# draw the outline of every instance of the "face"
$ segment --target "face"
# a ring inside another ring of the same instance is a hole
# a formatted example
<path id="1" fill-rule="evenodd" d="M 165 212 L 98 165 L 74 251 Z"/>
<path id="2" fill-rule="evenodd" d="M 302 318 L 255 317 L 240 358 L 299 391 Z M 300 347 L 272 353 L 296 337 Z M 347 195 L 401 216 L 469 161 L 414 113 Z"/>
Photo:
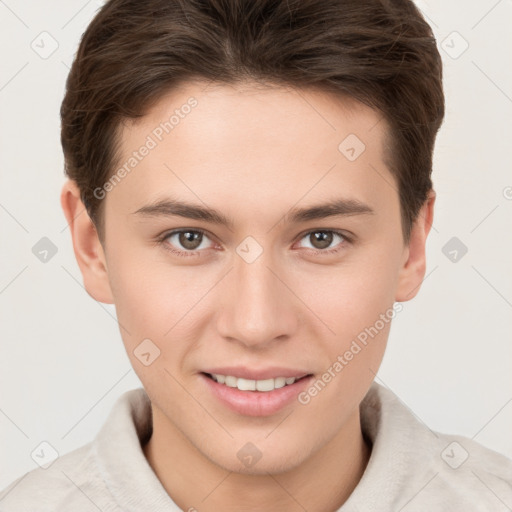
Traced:
<path id="1" fill-rule="evenodd" d="M 322 449 L 358 416 L 358 406 L 373 381 L 383 356 L 392 319 L 401 309 L 394 301 L 411 299 L 424 271 L 422 257 L 425 228 L 414 228 L 411 244 L 403 244 L 397 183 L 386 166 L 384 140 L 386 125 L 377 112 L 355 102 L 336 98 L 319 91 L 190 83 L 162 98 L 141 120 L 123 125 L 119 168 L 128 163 L 117 179 L 105 187 L 105 277 L 108 299 L 90 278 L 87 291 L 102 301 L 114 301 L 127 353 L 152 402 L 156 422 L 171 435 L 178 435 L 214 464 L 231 471 L 261 473 L 291 469 Z M 263 455 L 255 466 L 244 463 L 245 456 Z"/>

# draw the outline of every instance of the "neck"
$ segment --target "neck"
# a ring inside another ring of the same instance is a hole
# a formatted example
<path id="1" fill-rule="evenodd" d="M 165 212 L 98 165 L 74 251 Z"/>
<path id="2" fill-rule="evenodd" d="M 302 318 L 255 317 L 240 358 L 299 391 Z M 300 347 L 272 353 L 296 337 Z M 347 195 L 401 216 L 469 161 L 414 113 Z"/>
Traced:
<path id="1" fill-rule="evenodd" d="M 218 511 L 233 512 L 265 510 L 269 512 L 286 512 L 301 509 L 311 512 L 336 511 L 348 498 L 362 477 L 372 449 L 365 441 L 360 428 L 359 409 L 347 422 L 341 431 L 298 466 L 277 474 L 255 475 L 230 472 L 215 464 L 201 453 L 169 421 L 159 410 L 153 407 L 153 434 L 143 450 L 148 462 L 173 501 L 183 510 L 206 512 Z"/>

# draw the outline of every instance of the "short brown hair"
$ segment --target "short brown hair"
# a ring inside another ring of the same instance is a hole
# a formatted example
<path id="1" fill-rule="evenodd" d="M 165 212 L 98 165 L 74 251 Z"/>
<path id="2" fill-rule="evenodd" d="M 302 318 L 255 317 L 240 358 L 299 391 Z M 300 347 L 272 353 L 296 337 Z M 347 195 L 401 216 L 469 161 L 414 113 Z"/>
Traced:
<path id="1" fill-rule="evenodd" d="M 110 0 L 101 8 L 84 33 L 66 83 L 66 93 L 61 106 L 61 139 L 65 160 L 65 172 L 79 187 L 82 201 L 102 240 L 104 236 L 101 202 L 94 193 L 114 172 L 119 144 L 118 134 L 122 119 L 142 117 L 148 107 L 179 84 L 191 80 L 205 80 L 228 84 L 250 80 L 277 85 L 318 88 L 354 98 L 380 112 L 390 128 L 387 163 L 398 184 L 404 240 L 408 242 L 411 227 L 431 188 L 432 155 L 436 135 L 444 116 L 444 97 L 442 87 L 442 63 L 431 29 L 411 0 Z"/>

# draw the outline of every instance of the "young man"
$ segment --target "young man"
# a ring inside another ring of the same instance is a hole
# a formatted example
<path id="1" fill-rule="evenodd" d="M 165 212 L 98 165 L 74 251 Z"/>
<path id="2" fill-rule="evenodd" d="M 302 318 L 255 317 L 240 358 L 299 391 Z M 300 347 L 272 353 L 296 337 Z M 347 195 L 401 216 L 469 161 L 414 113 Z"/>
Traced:
<path id="1" fill-rule="evenodd" d="M 60 196 L 86 289 L 95 300 L 115 304 L 123 343 L 144 388 L 123 394 L 94 441 L 17 480 L 0 494 L 1 511 L 241 511 L 499 511 L 512 507 L 512 461 L 468 439 L 430 431 L 389 391 L 373 381 L 385 352 L 391 321 L 418 292 L 425 273 L 425 244 L 432 222 L 435 196 L 430 179 L 434 141 L 444 113 L 441 62 L 431 30 L 410 1 L 280 0 L 149 0 L 144 2 L 112 0 L 103 7 L 84 35 L 68 79 L 62 110 L 62 139 L 68 177 Z"/>

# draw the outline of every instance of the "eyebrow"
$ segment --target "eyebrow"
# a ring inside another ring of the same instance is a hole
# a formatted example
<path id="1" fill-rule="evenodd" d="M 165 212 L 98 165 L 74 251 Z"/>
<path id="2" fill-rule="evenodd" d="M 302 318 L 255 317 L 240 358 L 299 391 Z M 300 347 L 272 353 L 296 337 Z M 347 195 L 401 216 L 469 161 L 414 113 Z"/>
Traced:
<path id="1" fill-rule="evenodd" d="M 210 223 L 226 226 L 231 229 L 234 227 L 234 221 L 215 209 L 170 198 L 160 200 L 142 207 L 131 213 L 145 217 L 166 217 L 177 216 L 191 219 L 200 220 Z M 292 208 L 284 217 L 291 223 L 298 223 L 335 216 L 348 216 L 370 214 L 376 213 L 370 206 L 356 199 L 333 199 L 328 202 L 303 208 Z"/>

